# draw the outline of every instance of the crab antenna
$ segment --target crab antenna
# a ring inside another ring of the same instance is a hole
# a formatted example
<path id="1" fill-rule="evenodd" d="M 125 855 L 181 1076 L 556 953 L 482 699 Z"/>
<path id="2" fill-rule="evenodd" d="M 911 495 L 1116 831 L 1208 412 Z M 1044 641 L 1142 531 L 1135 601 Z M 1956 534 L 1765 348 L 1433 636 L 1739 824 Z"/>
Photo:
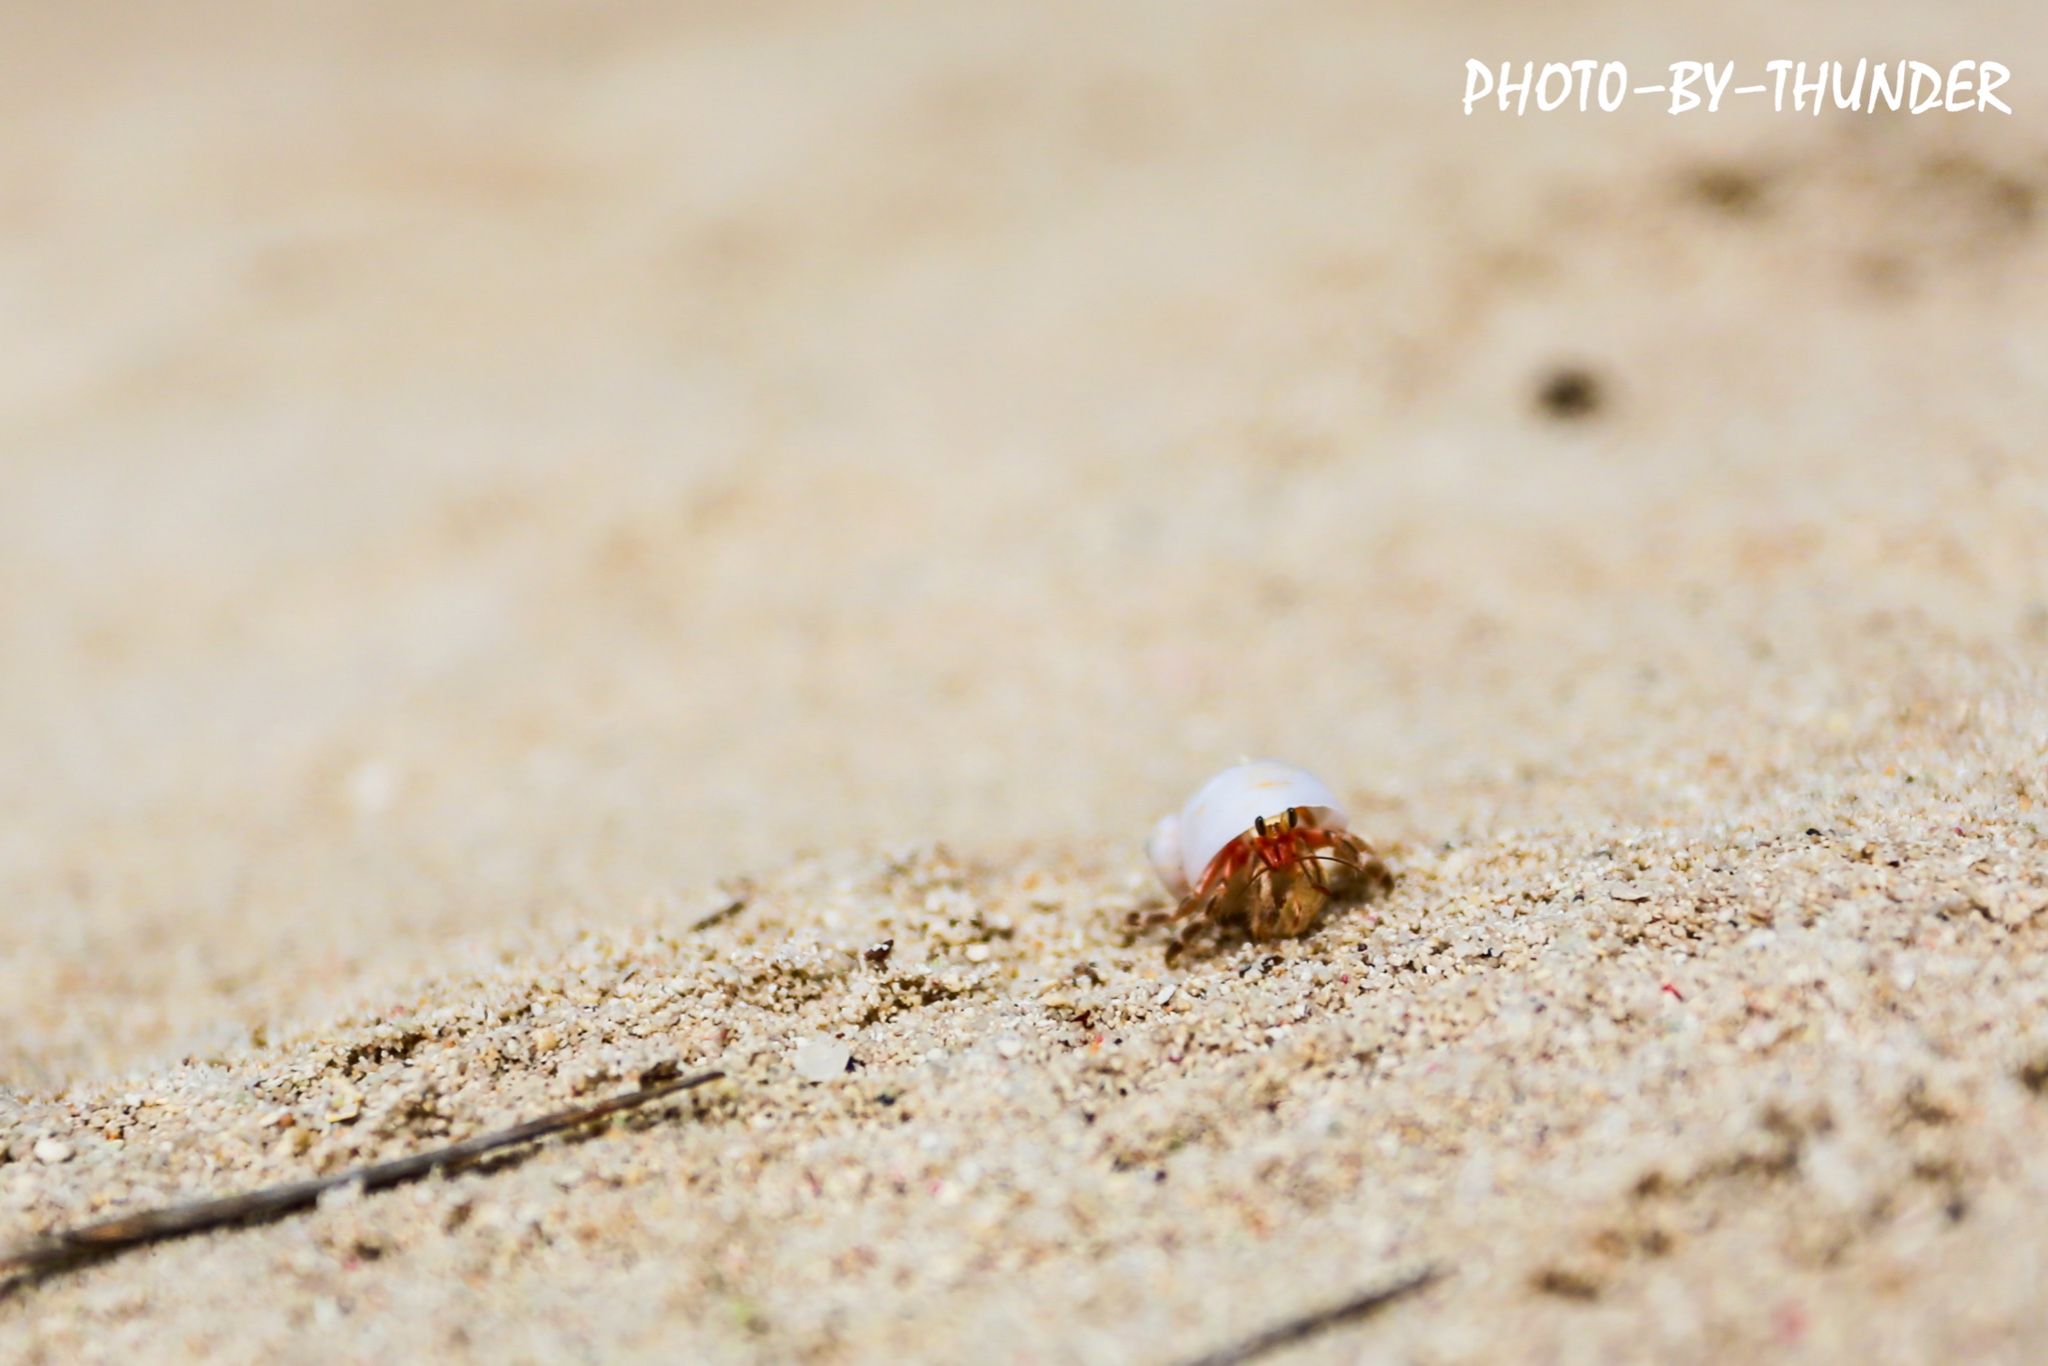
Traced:
<path id="1" fill-rule="evenodd" d="M 1363 877 L 1366 871 L 1365 866 L 1357 862 L 1334 854 L 1322 853 L 1305 855 L 1305 861 L 1320 863 L 1325 862 L 1349 869 Z"/>

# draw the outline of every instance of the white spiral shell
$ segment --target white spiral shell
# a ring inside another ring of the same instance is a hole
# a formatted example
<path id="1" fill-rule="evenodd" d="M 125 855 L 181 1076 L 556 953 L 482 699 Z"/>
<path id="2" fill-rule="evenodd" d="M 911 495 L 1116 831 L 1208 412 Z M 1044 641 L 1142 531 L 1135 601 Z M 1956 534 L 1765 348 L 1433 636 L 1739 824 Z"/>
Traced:
<path id="1" fill-rule="evenodd" d="M 1253 826 L 1258 817 L 1277 818 L 1293 807 L 1315 808 L 1320 825 L 1333 829 L 1347 829 L 1346 818 L 1327 785 L 1301 766 L 1270 760 L 1246 762 L 1220 772 L 1199 788 L 1177 815 L 1166 815 L 1156 824 L 1146 850 L 1164 886 L 1175 895 L 1186 896 L 1219 851 Z"/>

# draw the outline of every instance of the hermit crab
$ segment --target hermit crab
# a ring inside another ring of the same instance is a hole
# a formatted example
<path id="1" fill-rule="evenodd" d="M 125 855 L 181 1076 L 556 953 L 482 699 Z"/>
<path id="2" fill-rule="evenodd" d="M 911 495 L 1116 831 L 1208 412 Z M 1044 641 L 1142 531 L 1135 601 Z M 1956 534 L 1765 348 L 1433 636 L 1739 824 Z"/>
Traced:
<path id="1" fill-rule="evenodd" d="M 1351 832 L 1333 794 L 1316 776 L 1299 766 L 1269 760 L 1246 762 L 1220 772 L 1198 789 L 1179 813 L 1162 817 L 1155 827 L 1146 850 L 1166 889 L 1180 898 L 1177 907 L 1153 918 L 1150 923 L 1182 923 L 1167 952 L 1174 958 L 1199 939 L 1212 938 L 1239 922 L 1254 941 L 1307 933 L 1329 904 L 1365 900 L 1392 887 L 1392 875 L 1367 842 Z"/>

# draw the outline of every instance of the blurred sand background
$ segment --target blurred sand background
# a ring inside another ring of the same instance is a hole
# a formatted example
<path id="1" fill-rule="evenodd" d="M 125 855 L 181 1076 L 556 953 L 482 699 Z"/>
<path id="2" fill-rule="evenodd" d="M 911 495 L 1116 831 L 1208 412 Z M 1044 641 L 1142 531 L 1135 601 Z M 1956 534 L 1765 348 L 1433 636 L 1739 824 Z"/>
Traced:
<path id="1" fill-rule="evenodd" d="M 15 1359 L 1172 1360 L 1430 1259 L 1459 1271 L 1416 1303 L 1295 1355 L 1301 1360 L 2040 1359 L 2044 1270 L 2048 848 L 2037 831 L 2048 750 L 2048 144 L 2036 87 L 2048 16 L 2038 5 L 1706 6 L 308 4 L 165 6 L 20 3 L 0 14 L 0 1154 L 0 1240 L 157 1199 L 235 1189 L 528 1115 L 667 1055 L 728 1065 L 739 1080 L 694 1117 L 264 1231 L 173 1247 L 0 1299 L 0 1354 Z M 1243 753 L 1298 759 L 1325 773 L 1405 874 L 1391 900 L 1299 942 L 1172 969 L 1116 926 L 1152 896 L 1137 848 L 1150 820 Z M 1667 114 L 1648 96 L 1615 115 L 1460 113 L 1464 59 L 1624 59 L 1642 84 L 1673 60 L 2003 60 L 2015 115 Z M 820 1088 L 789 1070 L 792 1047 L 841 1032 L 863 1069 Z M 1540 397 L 1561 369 L 1593 377 L 1592 410 L 1559 416 Z M 749 908 L 701 934 L 687 927 L 748 886 Z"/>

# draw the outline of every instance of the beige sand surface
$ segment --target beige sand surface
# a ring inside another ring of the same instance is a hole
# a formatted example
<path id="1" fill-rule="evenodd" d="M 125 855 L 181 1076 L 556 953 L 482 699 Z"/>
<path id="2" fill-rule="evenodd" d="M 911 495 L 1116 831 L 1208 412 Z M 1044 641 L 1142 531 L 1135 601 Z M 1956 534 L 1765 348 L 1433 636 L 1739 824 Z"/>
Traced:
<path id="1" fill-rule="evenodd" d="M 0 1361 L 1176 1361 L 1430 1262 L 1455 1273 L 1413 1301 L 1293 1352 L 1294 1361 L 2041 1361 L 2048 1337 L 2048 841 L 2048 164 L 2039 4 L 1782 6 L 657 4 L 154 6 L 30 1 L 0 12 L 0 1238 L 409 1151 L 611 1090 L 664 1058 L 730 1070 L 714 1094 L 528 1159 L 0 1291 Z M 1137 848 L 1151 818 L 1247 752 L 1313 764 L 1401 870 L 1392 897 L 1297 940 L 1174 966 L 1124 919 L 1157 901 Z M 1589 115 L 1462 117 L 1462 62 L 1483 58 L 2004 60 L 2016 116 Z M 1561 366 L 1596 377 L 1595 410 L 1558 419 L 1536 397 Z M 807 1083 L 794 1052 L 829 1035 L 859 1066 Z"/>

